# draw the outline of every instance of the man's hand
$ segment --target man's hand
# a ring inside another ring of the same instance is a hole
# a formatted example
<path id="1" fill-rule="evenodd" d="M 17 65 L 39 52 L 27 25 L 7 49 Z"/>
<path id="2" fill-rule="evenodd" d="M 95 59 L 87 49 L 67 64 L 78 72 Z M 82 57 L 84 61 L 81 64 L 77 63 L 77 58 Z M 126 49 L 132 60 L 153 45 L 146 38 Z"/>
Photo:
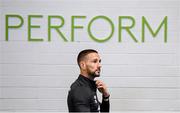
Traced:
<path id="1" fill-rule="evenodd" d="M 104 97 L 109 97 L 110 95 L 107 89 L 107 86 L 100 80 L 96 80 L 96 85 L 100 93 L 101 92 L 102 93 Z"/>

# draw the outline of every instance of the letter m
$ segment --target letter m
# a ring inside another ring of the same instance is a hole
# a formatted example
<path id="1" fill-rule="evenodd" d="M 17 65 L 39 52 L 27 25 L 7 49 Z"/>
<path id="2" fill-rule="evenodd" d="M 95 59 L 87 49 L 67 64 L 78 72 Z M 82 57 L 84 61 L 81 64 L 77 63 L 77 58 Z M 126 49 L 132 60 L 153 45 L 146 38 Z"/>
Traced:
<path id="1" fill-rule="evenodd" d="M 164 27 L 164 41 L 166 44 L 167 40 L 167 16 L 165 16 L 163 20 L 159 26 L 158 27 L 156 31 L 155 29 L 155 33 L 149 24 L 144 16 L 142 18 L 142 42 L 145 42 L 145 26 L 146 26 L 154 38 L 155 37 L 156 37 L 163 25 Z"/>

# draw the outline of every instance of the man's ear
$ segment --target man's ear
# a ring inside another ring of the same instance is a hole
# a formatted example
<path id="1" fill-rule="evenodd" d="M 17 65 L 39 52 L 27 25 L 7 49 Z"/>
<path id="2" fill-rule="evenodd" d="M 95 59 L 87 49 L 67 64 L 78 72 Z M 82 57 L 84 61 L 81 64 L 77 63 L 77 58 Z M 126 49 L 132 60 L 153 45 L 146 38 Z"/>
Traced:
<path id="1" fill-rule="evenodd" d="M 82 61 L 80 63 L 81 68 L 84 70 L 86 68 L 85 63 L 86 62 Z"/>

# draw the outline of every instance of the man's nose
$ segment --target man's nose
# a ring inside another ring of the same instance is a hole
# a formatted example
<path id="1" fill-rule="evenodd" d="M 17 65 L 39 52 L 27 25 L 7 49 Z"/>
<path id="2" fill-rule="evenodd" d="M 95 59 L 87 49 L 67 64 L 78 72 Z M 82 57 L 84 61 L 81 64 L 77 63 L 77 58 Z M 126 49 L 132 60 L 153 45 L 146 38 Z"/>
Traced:
<path id="1" fill-rule="evenodd" d="M 100 62 L 98 65 L 101 69 L 102 66 Z"/>

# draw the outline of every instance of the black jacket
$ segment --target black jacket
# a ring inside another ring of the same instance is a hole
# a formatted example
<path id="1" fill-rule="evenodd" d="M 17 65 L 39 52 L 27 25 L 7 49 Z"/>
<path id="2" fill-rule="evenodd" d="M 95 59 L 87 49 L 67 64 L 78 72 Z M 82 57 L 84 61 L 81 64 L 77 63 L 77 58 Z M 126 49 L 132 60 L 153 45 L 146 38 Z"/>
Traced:
<path id="1" fill-rule="evenodd" d="M 96 86 L 95 81 L 93 81 L 81 75 L 80 74 L 78 78 L 71 86 L 71 88 L 68 94 L 68 98 L 67 99 L 69 112 L 100 112 L 98 111 L 105 112 L 109 112 L 109 101 L 104 101 L 102 98 L 102 103 L 99 102 L 97 96 L 96 92 L 97 90 Z"/>

